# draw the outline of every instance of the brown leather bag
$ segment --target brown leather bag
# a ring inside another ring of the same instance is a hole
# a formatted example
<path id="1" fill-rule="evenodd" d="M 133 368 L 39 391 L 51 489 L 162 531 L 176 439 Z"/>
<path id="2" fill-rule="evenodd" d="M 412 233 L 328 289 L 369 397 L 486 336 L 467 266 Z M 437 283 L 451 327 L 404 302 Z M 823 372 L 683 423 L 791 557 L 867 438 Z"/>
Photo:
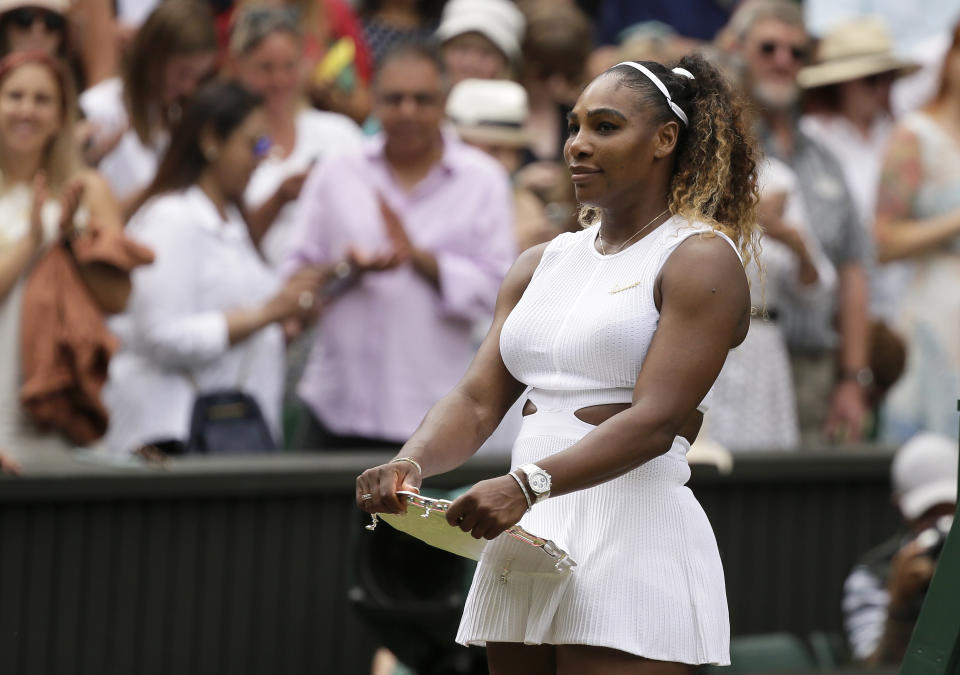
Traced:
<path id="1" fill-rule="evenodd" d="M 128 238 L 121 231 L 99 227 L 91 223 L 77 239 L 59 241 L 45 252 L 31 272 L 24 291 L 20 329 L 23 382 L 20 393 L 21 405 L 28 416 L 42 428 L 54 428 L 63 432 L 74 442 L 81 445 L 89 444 L 104 435 L 108 422 L 108 413 L 100 398 L 110 359 L 118 346 L 118 341 L 107 328 L 104 315 L 81 277 L 79 265 L 103 264 L 127 273 L 137 266 L 153 262 L 153 252 Z"/>

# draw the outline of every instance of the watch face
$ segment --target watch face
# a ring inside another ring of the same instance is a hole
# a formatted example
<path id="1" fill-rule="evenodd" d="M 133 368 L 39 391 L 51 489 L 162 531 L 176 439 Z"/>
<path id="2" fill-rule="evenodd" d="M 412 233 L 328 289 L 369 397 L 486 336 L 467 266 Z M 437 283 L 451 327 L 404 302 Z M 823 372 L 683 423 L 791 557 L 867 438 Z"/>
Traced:
<path id="1" fill-rule="evenodd" d="M 547 491 L 550 487 L 548 479 L 543 473 L 534 473 L 527 478 L 530 486 L 535 492 L 540 493 Z"/>

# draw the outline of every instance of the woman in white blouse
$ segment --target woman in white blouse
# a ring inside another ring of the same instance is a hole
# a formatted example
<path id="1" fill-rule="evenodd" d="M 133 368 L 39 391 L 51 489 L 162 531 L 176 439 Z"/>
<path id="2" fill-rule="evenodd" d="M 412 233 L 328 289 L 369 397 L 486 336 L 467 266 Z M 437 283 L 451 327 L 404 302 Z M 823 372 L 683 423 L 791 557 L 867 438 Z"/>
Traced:
<path id="1" fill-rule="evenodd" d="M 267 148 L 265 118 L 260 98 L 233 82 L 217 82 L 200 89 L 189 105 L 153 180 L 126 231 L 155 250 L 156 263 L 135 273 L 128 311 L 115 324 L 124 346 L 111 364 L 106 400 L 113 414 L 107 442 L 111 452 L 123 454 L 144 449 L 177 452 L 187 439 L 192 405 L 198 394 L 217 389 L 242 389 L 255 398 L 276 439 L 280 438 L 280 409 L 283 384 L 284 339 L 281 322 L 308 318 L 315 309 L 314 294 L 322 278 L 316 269 L 303 270 L 283 284 L 265 264 L 254 247 L 239 208 L 249 177 Z"/>
<path id="2" fill-rule="evenodd" d="M 245 196 L 251 232 L 268 262 L 276 268 L 289 254 L 296 202 L 309 169 L 316 161 L 359 149 L 364 138 L 357 124 L 344 115 L 313 109 L 307 105 L 304 88 L 302 36 L 297 14 L 291 7 L 243 6 L 235 16 L 230 42 L 230 54 L 233 71 L 244 86 L 263 97 L 272 147 L 251 178 Z"/>

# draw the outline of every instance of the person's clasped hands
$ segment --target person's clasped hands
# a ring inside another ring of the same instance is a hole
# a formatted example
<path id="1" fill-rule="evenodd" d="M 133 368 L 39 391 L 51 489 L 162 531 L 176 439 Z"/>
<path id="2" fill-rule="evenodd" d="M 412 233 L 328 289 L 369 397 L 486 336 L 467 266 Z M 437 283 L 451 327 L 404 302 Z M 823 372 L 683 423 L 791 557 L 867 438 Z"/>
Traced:
<path id="1" fill-rule="evenodd" d="M 797 228 L 787 223 L 784 219 L 787 197 L 787 192 L 776 192 L 769 194 L 764 194 L 759 200 L 757 206 L 757 220 L 763 226 L 764 235 L 779 241 L 790 249 L 799 259 L 798 281 L 805 286 L 815 283 L 818 279 L 818 272 L 812 261 L 802 236 Z"/>
<path id="2" fill-rule="evenodd" d="M 61 237 L 70 238 L 75 235 L 75 227 L 74 220 L 83 197 L 85 186 L 81 179 L 75 178 L 67 183 L 60 197 L 60 215 L 58 223 L 58 232 Z M 38 171 L 33 180 L 33 196 L 30 219 L 30 232 L 32 240 L 35 246 L 39 247 L 44 241 L 43 209 L 49 197 L 48 180 L 44 171 Z"/>

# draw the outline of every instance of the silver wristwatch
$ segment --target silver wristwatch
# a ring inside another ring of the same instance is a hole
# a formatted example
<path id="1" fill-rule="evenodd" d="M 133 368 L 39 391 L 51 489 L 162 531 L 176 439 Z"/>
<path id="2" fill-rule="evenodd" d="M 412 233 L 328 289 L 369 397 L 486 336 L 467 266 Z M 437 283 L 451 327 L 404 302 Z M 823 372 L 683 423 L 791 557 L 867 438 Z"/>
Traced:
<path id="1" fill-rule="evenodd" d="M 527 476 L 527 482 L 533 495 L 533 502 L 537 503 L 548 498 L 551 490 L 551 476 L 537 465 L 532 463 L 528 463 L 517 468 Z"/>

